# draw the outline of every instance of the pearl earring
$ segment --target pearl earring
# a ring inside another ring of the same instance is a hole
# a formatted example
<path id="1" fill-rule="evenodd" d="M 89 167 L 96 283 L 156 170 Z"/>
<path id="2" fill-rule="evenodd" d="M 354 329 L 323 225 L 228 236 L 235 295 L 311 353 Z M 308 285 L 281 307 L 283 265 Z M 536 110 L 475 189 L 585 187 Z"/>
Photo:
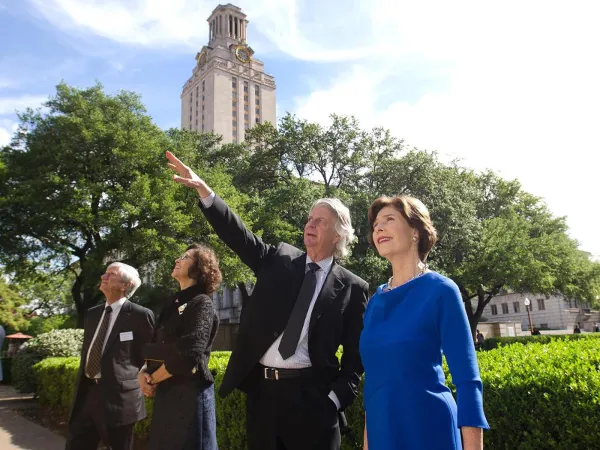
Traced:
<path id="1" fill-rule="evenodd" d="M 413 236 L 412 239 L 415 243 L 417 241 L 417 237 Z"/>

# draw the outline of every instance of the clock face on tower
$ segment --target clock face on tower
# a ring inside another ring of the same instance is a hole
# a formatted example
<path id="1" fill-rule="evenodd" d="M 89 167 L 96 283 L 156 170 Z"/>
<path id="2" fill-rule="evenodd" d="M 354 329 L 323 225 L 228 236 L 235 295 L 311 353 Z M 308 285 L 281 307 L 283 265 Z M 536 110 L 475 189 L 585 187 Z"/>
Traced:
<path id="1" fill-rule="evenodd" d="M 206 53 L 202 52 L 198 59 L 198 64 L 201 68 L 202 67 L 206 64 L 207 58 L 207 57 Z"/>
<path id="2" fill-rule="evenodd" d="M 245 47 L 237 47 L 235 51 L 235 56 L 236 54 L 237 59 L 243 63 L 245 63 L 249 62 L 251 57 L 250 54 L 249 50 Z"/>

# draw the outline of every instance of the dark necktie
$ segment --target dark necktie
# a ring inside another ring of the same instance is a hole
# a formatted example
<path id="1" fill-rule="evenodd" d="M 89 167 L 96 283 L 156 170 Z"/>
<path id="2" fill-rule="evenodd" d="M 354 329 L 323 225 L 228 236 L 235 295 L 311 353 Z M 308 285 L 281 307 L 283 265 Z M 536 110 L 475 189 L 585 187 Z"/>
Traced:
<path id="1" fill-rule="evenodd" d="M 279 352 L 284 360 L 294 355 L 296 350 L 305 321 L 308 310 L 313 298 L 316 286 L 316 272 L 321 268 L 315 263 L 308 263 L 309 269 L 305 276 L 292 312 L 284 332 L 282 339 L 278 348 Z"/>
<path id="2" fill-rule="evenodd" d="M 93 379 L 100 373 L 100 364 L 103 347 L 111 317 L 112 308 L 107 305 L 103 319 L 99 327 L 98 332 L 91 348 L 87 362 L 85 372 L 87 377 Z"/>

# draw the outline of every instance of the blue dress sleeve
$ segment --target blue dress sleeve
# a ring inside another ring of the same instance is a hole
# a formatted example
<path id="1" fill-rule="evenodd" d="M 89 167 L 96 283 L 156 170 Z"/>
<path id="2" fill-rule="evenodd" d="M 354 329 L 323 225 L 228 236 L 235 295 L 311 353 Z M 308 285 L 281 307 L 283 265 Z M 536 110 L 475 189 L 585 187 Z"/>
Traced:
<path id="1" fill-rule="evenodd" d="M 443 285 L 438 299 L 437 318 L 436 324 L 440 337 L 442 350 L 446 357 L 452 378 L 452 382 L 456 386 L 457 392 L 458 427 L 466 426 L 486 429 L 490 429 L 483 411 L 483 389 L 478 367 L 476 354 L 464 305 L 458 288 L 451 280 L 447 280 Z"/>

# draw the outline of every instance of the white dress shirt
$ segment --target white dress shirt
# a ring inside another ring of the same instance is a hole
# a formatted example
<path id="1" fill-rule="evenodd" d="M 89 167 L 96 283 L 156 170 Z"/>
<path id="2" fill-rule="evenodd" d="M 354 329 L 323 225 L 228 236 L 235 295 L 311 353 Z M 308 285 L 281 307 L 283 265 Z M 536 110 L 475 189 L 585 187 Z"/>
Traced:
<path id="1" fill-rule="evenodd" d="M 127 299 L 124 297 L 110 305 L 106 301 L 105 306 L 91 342 L 87 353 L 86 360 L 86 365 L 89 358 L 90 352 L 98 333 L 101 324 L 106 313 L 106 307 L 111 306 L 112 311 L 110 318 L 106 335 L 103 343 L 102 350 L 102 354 L 106 345 L 106 342 L 111 332 L 115 322 L 121 309 L 123 305 Z M 99 373 L 95 378 L 100 378 L 101 374 Z"/>
<path id="2" fill-rule="evenodd" d="M 287 359 L 283 359 L 278 348 L 285 332 L 285 331 L 279 336 L 263 356 L 260 360 L 261 364 L 268 367 L 287 369 L 300 369 L 312 366 L 308 349 L 308 330 L 311 316 L 314 306 L 333 263 L 333 256 L 316 263 L 322 269 L 315 273 L 316 277 L 316 286 L 303 326 L 299 339 L 295 354 Z M 308 264 L 312 262 L 311 258 L 307 255 L 305 271 L 308 271 Z"/>

